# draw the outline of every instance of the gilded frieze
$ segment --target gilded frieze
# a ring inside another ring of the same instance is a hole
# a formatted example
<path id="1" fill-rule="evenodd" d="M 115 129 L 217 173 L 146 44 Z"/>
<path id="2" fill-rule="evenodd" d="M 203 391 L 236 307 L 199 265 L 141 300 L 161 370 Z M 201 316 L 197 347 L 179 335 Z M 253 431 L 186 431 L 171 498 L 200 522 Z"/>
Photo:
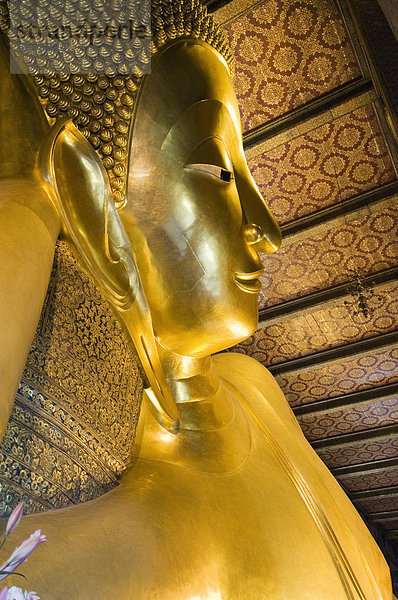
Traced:
<path id="1" fill-rule="evenodd" d="M 6 514 L 19 500 L 24 499 L 26 512 L 32 512 L 61 507 L 91 499 L 117 485 L 117 480 L 128 464 L 134 440 L 142 392 L 142 381 L 131 349 L 121 328 L 110 309 L 86 274 L 81 271 L 65 244 L 59 243 L 57 248 L 51 280 L 38 328 L 27 361 L 8 426 L 0 448 L 2 502 L 0 506 L 2 514 Z"/>

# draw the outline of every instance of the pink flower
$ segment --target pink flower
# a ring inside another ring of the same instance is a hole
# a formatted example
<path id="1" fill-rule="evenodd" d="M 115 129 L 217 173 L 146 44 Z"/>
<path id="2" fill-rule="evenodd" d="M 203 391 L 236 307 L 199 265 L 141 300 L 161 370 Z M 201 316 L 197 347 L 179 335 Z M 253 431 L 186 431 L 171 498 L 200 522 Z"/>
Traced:
<path id="1" fill-rule="evenodd" d="M 7 536 L 16 528 L 20 521 L 22 516 L 24 504 L 23 502 L 20 502 L 13 511 L 10 516 L 7 523 L 6 530 L 6 536 Z M 1 600 L 1 596 L 0 599 Z"/>
<path id="2" fill-rule="evenodd" d="M 34 591 L 28 592 L 25 591 L 25 596 L 24 600 L 40 600 L 39 596 Z"/>
<path id="3" fill-rule="evenodd" d="M 0 581 L 6 577 L 11 573 L 22 563 L 26 561 L 28 556 L 33 552 L 38 545 L 46 540 L 45 535 L 41 535 L 41 530 L 37 530 L 18 547 L 15 550 L 7 560 L 0 568 Z"/>
<path id="4" fill-rule="evenodd" d="M 6 600 L 8 591 L 8 587 L 5 587 L 1 590 L 0 595 L 0 600 Z"/>

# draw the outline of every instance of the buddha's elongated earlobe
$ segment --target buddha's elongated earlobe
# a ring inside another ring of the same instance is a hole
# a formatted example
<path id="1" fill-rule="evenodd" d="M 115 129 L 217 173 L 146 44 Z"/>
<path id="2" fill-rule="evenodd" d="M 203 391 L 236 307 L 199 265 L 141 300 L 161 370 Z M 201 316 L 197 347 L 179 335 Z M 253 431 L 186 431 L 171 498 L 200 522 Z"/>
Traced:
<path id="1" fill-rule="evenodd" d="M 100 159 L 90 144 L 71 122 L 65 119 L 55 125 L 43 145 L 40 157 L 40 165 L 43 176 L 49 186 L 49 192 L 57 206 L 62 220 L 65 237 L 72 245 L 82 265 L 93 278 L 104 295 L 117 312 L 127 328 L 134 344 L 151 388 L 148 394 L 156 408 L 160 420 L 167 429 L 175 431 L 178 427 L 178 412 L 165 378 L 158 354 L 153 331 L 151 316 L 136 266 L 132 249 L 112 198 L 107 174 Z"/>
<path id="2" fill-rule="evenodd" d="M 40 157 L 42 174 L 54 192 L 61 216 L 65 235 L 73 244 L 84 266 L 95 279 L 107 299 L 116 307 L 127 309 L 133 300 L 134 290 L 137 286 L 135 279 L 137 275 L 129 243 L 124 234 L 121 223 L 110 194 L 106 173 L 99 158 L 89 143 L 69 120 L 62 120 L 55 125 L 43 145 Z"/>

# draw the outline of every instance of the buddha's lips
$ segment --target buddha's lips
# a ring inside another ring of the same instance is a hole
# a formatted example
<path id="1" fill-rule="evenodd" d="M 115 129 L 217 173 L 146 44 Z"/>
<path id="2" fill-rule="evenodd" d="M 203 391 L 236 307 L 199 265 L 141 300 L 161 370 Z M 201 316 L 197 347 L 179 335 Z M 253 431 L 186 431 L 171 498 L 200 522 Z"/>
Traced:
<path id="1" fill-rule="evenodd" d="M 234 280 L 238 287 L 244 291 L 250 293 L 258 293 L 261 289 L 262 285 L 259 279 L 263 273 L 265 269 L 260 269 L 256 271 L 249 273 L 245 273 L 235 272 L 234 276 Z"/>

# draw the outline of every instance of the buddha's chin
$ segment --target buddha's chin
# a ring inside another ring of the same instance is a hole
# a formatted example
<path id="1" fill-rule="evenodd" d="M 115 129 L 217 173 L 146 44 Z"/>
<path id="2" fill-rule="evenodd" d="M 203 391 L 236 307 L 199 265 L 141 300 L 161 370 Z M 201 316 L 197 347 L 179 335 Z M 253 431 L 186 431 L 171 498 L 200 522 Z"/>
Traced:
<path id="1" fill-rule="evenodd" d="M 252 335 L 256 330 L 258 323 L 258 311 L 256 302 L 255 306 L 242 308 L 238 314 L 226 313 L 224 317 L 213 322 L 207 318 L 203 324 L 197 319 L 195 325 L 185 330 L 180 328 L 172 333 L 164 331 L 156 331 L 156 338 L 163 347 L 179 355 L 194 358 L 202 358 L 227 349 L 243 341 Z"/>

